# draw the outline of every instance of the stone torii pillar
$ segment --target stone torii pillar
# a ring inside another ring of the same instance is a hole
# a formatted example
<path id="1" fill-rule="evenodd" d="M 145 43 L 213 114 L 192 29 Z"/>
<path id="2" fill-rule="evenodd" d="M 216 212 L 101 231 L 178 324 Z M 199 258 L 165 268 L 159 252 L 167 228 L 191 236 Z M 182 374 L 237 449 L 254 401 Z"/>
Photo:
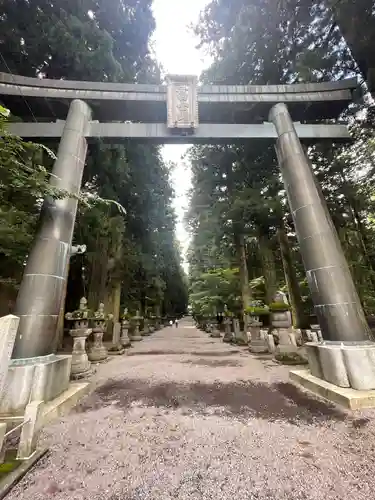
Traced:
<path id="1" fill-rule="evenodd" d="M 346 260 L 335 228 L 309 162 L 303 150 L 286 105 L 280 103 L 272 107 L 269 118 L 274 125 L 278 135 L 276 150 L 293 218 L 310 289 L 316 312 L 325 340 L 342 341 L 361 341 L 371 339 L 371 334 Z"/>
<path id="2" fill-rule="evenodd" d="M 27 262 L 16 303 L 14 314 L 20 317 L 20 321 L 12 358 L 31 358 L 52 354 L 55 346 L 55 338 L 61 303 L 64 293 L 78 201 L 72 197 L 57 200 L 45 199 L 42 210 L 39 229 Z M 88 105 L 80 100 L 74 100 L 70 105 L 51 178 L 51 185 L 77 195 L 80 189 L 87 149 L 85 135 L 91 119 L 91 111 Z"/>

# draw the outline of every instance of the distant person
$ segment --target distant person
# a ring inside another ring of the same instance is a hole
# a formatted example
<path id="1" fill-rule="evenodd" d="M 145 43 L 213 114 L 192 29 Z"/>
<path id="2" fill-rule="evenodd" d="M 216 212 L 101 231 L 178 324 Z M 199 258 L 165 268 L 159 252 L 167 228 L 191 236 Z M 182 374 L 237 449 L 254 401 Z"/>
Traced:
<path id="1" fill-rule="evenodd" d="M 175 319 L 175 326 L 177 329 L 178 325 L 178 319 Z"/>

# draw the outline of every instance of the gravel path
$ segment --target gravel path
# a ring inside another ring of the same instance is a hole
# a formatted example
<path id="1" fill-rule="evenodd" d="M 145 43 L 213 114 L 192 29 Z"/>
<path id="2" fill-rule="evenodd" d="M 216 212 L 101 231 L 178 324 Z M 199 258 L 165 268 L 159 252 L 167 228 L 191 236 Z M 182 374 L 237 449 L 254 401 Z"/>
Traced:
<path id="1" fill-rule="evenodd" d="M 288 383 L 288 369 L 275 364 L 266 356 L 261 359 L 253 357 L 246 349 L 229 346 L 198 331 L 185 320 L 178 329 L 167 328 L 142 341 L 129 351 L 128 356 L 118 357 L 101 366 L 95 377 L 96 390 L 67 416 L 44 430 L 40 441 L 51 448 L 51 454 L 40 462 L 8 496 L 9 500 L 44 499 L 69 500 L 199 500 L 371 500 L 375 490 L 375 411 L 347 412 L 311 397 Z"/>

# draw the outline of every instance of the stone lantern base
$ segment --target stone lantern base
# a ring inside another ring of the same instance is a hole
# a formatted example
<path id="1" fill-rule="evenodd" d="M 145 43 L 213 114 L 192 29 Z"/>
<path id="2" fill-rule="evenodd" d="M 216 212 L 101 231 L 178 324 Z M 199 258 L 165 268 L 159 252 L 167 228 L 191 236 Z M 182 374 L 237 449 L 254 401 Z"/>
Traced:
<path id="1" fill-rule="evenodd" d="M 233 332 L 229 331 L 226 331 L 223 338 L 223 342 L 228 343 L 229 343 L 233 342 L 233 338 L 234 338 Z"/>
<path id="2" fill-rule="evenodd" d="M 232 331 L 232 322 L 230 318 L 225 318 L 224 322 L 225 328 L 225 334 L 224 332 L 223 342 L 230 343 L 233 341 L 234 335 Z"/>
<path id="3" fill-rule="evenodd" d="M 113 327 L 112 344 L 107 348 L 109 356 L 110 355 L 122 355 L 125 351 L 121 344 L 121 323 L 119 322 L 114 322 Z"/>
<path id="4" fill-rule="evenodd" d="M 98 363 L 105 362 L 108 358 L 108 354 L 107 350 L 103 344 L 103 337 L 104 331 L 100 328 L 94 328 L 92 332 L 94 339 L 93 343 L 88 346 L 88 358 L 91 362 Z"/>
<path id="5" fill-rule="evenodd" d="M 255 354 L 259 354 L 271 352 L 269 347 L 268 340 L 268 330 L 262 329 L 257 326 L 253 326 L 255 327 L 250 327 L 251 337 L 249 348 L 250 352 Z"/>
<path id="6" fill-rule="evenodd" d="M 91 329 L 70 329 L 70 334 L 73 338 L 72 362 L 71 365 L 71 379 L 76 380 L 86 377 L 92 373 L 91 366 L 86 350 L 86 341 L 87 337 L 91 334 Z"/>
<path id="7" fill-rule="evenodd" d="M 210 337 L 213 338 L 221 338 L 221 333 L 218 327 L 217 323 L 213 323 L 212 326 L 211 332 L 210 333 Z"/>
<path id="8" fill-rule="evenodd" d="M 142 335 L 141 335 L 139 330 L 139 326 L 136 326 L 133 332 L 128 334 L 129 337 L 131 342 L 136 341 L 142 341 L 143 339 Z"/>
<path id="9" fill-rule="evenodd" d="M 126 348 L 131 346 L 131 341 L 128 333 L 129 331 L 129 323 L 124 321 L 123 320 L 121 328 L 121 332 L 120 343 L 123 348 Z"/>

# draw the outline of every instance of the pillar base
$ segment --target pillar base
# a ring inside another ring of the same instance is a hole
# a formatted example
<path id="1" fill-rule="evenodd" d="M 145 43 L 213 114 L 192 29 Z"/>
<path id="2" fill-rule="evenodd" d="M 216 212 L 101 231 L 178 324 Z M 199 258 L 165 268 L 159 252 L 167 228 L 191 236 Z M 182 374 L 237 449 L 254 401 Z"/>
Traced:
<path id="1" fill-rule="evenodd" d="M 29 358 L 12 360 L 9 366 L 6 378 L 5 387 L 3 394 L 0 400 L 0 414 L 22 414 L 29 402 L 36 401 L 42 401 L 47 402 L 52 400 L 68 389 L 71 369 L 72 356 L 68 355 L 56 355 L 52 354 L 44 357 Z"/>
<path id="2" fill-rule="evenodd" d="M 357 390 L 375 390 L 375 342 L 367 341 L 356 342 L 325 341 L 321 342 L 309 342 L 305 344 L 306 353 L 308 358 L 309 365 L 312 375 L 336 386 L 346 388 L 351 388 Z"/>
<path id="3" fill-rule="evenodd" d="M 316 377 L 312 375 L 309 369 L 303 369 L 301 370 L 293 370 L 289 372 L 289 377 L 292 382 L 306 389 L 316 396 L 319 396 L 332 403 L 340 405 L 351 410 L 356 410 L 370 408 L 375 408 L 375 390 L 361 391 L 350 388 L 342 388 Z"/>

